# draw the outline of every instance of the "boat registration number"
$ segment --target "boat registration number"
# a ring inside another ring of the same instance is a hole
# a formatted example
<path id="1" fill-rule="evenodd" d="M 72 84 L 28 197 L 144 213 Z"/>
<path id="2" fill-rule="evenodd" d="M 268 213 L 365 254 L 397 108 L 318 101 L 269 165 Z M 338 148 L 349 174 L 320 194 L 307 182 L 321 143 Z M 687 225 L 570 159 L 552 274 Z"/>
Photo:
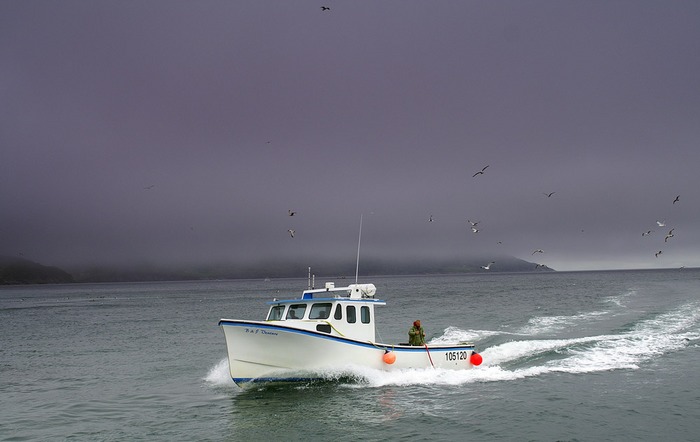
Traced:
<path id="1" fill-rule="evenodd" d="M 469 352 L 467 351 L 451 351 L 445 353 L 445 357 L 447 361 L 468 360 L 469 358 Z"/>

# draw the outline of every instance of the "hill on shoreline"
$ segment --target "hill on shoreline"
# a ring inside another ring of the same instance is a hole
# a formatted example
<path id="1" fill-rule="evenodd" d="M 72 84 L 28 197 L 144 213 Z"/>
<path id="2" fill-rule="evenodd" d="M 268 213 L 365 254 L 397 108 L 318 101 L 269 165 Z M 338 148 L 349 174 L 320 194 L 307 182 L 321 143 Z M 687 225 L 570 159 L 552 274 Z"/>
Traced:
<path id="1" fill-rule="evenodd" d="M 354 275 L 355 266 L 344 262 L 336 262 L 325 260 L 317 264 L 318 259 L 291 261 L 266 261 L 246 263 L 234 263 L 199 265 L 168 266 L 148 264 L 125 266 L 98 266 L 75 268 L 67 270 L 47 266 L 19 258 L 0 257 L 0 284 L 8 285 L 21 284 L 40 284 L 106 282 L 132 282 L 229 279 L 297 278 L 307 277 L 308 269 L 307 262 L 311 263 L 313 273 L 319 277 L 341 277 Z M 409 261 L 367 259 L 361 263 L 360 272 L 363 276 L 397 275 L 457 274 L 461 273 L 554 271 L 547 267 L 538 267 L 533 263 L 512 257 L 499 257 L 492 259 L 476 259 L 462 260 L 456 259 Z M 489 261 L 496 261 L 487 269 L 483 268 Z"/>
<path id="2" fill-rule="evenodd" d="M 46 266 L 26 259 L 4 256 L 0 256 L 0 284 L 7 285 L 32 284 L 48 284 L 71 283 L 75 282 L 73 276 L 67 272 L 57 267 Z"/>

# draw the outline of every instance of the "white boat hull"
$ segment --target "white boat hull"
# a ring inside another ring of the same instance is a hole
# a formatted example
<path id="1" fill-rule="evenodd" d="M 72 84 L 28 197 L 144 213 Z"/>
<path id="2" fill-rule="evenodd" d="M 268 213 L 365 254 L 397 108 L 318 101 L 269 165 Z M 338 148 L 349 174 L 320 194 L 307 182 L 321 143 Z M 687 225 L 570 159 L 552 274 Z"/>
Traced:
<path id="1" fill-rule="evenodd" d="M 387 371 L 415 368 L 467 369 L 472 368 L 471 357 L 475 347 L 471 344 L 439 345 L 422 347 L 374 343 L 287 326 L 280 322 L 251 321 L 222 319 L 219 323 L 223 330 L 227 345 L 230 374 L 235 383 L 270 381 L 292 381 L 316 378 L 320 372 L 358 366 Z M 386 351 L 393 352 L 396 360 L 392 363 L 387 363 L 384 358 Z"/>

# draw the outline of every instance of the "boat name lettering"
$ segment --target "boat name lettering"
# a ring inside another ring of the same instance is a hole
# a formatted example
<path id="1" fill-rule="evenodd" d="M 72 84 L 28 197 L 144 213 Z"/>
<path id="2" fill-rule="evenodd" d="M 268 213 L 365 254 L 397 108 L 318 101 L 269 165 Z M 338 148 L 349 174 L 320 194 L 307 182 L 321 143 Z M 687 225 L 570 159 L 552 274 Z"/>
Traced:
<path id="1" fill-rule="evenodd" d="M 255 328 L 244 328 L 245 333 L 256 334 L 260 333 L 260 334 L 277 336 L 279 334 L 277 333 Z"/>
<path id="2" fill-rule="evenodd" d="M 447 361 L 466 360 L 470 359 L 467 351 L 451 351 L 445 353 L 445 357 Z"/>

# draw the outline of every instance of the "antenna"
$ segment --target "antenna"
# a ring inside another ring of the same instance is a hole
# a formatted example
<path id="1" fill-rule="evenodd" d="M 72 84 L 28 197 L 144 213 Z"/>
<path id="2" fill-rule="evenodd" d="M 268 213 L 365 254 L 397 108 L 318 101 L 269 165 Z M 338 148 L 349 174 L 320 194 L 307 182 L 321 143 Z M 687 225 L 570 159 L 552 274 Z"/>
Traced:
<path id="1" fill-rule="evenodd" d="M 362 222 L 362 215 L 361 213 L 360 222 L 359 232 L 358 243 L 356 265 L 355 284 L 359 283 L 358 282 L 359 267 L 360 247 L 361 240 Z"/>

